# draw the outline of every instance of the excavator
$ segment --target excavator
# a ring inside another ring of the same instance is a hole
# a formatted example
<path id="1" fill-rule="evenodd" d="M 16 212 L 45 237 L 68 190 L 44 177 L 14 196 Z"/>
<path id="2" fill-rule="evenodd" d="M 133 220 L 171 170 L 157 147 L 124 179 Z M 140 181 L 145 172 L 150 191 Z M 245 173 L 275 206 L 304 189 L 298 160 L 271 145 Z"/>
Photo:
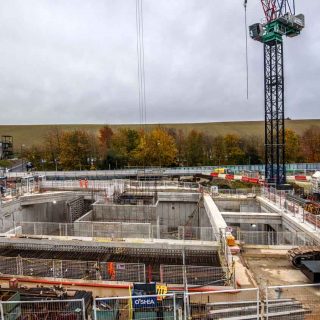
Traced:
<path id="1" fill-rule="evenodd" d="M 320 261 L 320 243 L 319 245 L 311 246 L 302 246 L 294 248 L 288 251 L 288 253 L 289 259 L 294 267 L 298 269 L 301 269 L 303 265 L 302 261 Z"/>

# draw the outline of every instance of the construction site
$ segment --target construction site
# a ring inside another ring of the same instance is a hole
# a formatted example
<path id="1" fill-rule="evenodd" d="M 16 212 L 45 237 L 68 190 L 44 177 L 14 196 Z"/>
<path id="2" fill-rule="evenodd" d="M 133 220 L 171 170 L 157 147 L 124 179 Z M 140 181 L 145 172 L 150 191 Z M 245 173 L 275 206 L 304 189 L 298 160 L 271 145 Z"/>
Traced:
<path id="1" fill-rule="evenodd" d="M 36 171 L 28 160 L 25 171 L 21 147 L 21 171 L 3 171 L 1 178 L 0 231 L 0 319 L 43 320 L 57 319 L 66 320 L 134 320 L 191 320 L 220 319 L 233 320 L 288 319 L 297 320 L 320 319 L 320 163 L 304 164 L 287 164 L 285 151 L 284 102 L 284 64 L 283 45 L 284 37 L 298 37 L 306 25 L 304 15 L 296 12 L 295 0 L 260 0 L 264 14 L 262 22 L 247 26 L 247 0 L 244 0 L 246 34 L 263 45 L 264 60 L 265 164 L 254 166 L 226 166 L 162 168 L 159 154 L 159 167 L 149 167 L 144 163 L 143 167 L 111 170 L 91 170 L 72 171 L 58 171 L 58 159 L 54 157 L 55 171 Z M 136 10 L 140 124 L 146 126 L 146 115 L 142 0 L 136 0 Z M 13 137 L 4 135 L 3 153 L 13 154 Z M 85 159 L 93 165 L 93 157 Z"/>
<path id="2" fill-rule="evenodd" d="M 266 186 L 257 185 L 247 189 L 232 189 L 222 190 L 214 186 L 215 182 L 224 178 L 211 173 L 212 187 L 205 187 L 201 183 L 161 179 L 154 180 L 140 179 L 95 180 L 62 178 L 56 179 L 23 174 L 18 197 L 3 199 L 1 210 L 0 267 L 1 288 L 20 295 L 19 313 L 24 314 L 23 308 L 28 300 L 50 300 L 52 304 L 63 295 L 66 300 L 60 305 L 68 307 L 73 300 L 85 314 L 78 317 L 95 317 L 99 319 L 180 319 L 187 315 L 191 319 L 255 319 L 268 312 L 270 318 L 317 319 L 319 299 L 318 292 L 319 273 L 309 265 L 318 263 L 319 253 L 314 250 L 320 243 L 318 215 L 300 202 L 292 190 L 286 191 Z M 129 302 L 139 298 L 141 305 L 135 309 Z M 300 248 L 290 257 L 290 250 L 295 248 Z M 28 305 L 26 313 L 35 311 Z M 50 314 L 47 304 L 44 308 Z M 310 250 L 315 252 L 310 258 Z M 308 257 L 303 250 L 308 250 Z M 152 307 L 145 304 L 149 301 Z"/>

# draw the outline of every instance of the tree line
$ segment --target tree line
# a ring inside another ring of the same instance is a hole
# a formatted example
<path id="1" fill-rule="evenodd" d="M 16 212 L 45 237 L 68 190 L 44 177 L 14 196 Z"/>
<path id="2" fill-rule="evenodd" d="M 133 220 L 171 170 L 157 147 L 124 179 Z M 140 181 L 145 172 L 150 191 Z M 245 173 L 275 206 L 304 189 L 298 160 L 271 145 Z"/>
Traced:
<path id="1" fill-rule="evenodd" d="M 119 169 L 128 167 L 155 166 L 163 167 L 178 166 L 217 166 L 243 164 L 264 164 L 264 142 L 262 137 L 256 136 L 241 136 L 234 134 L 211 136 L 202 131 L 192 130 L 187 133 L 185 131 L 172 128 L 157 127 L 151 130 L 123 128 L 113 130 L 107 125 L 99 130 L 97 135 L 84 130 L 63 131 L 57 128 L 53 129 L 46 134 L 41 145 L 34 145 L 23 150 L 22 158 L 31 162 L 37 170 L 74 170 Z M 287 162 L 291 163 L 300 162 L 320 162 L 320 127 L 312 126 L 301 135 L 288 128 L 285 133 Z"/>

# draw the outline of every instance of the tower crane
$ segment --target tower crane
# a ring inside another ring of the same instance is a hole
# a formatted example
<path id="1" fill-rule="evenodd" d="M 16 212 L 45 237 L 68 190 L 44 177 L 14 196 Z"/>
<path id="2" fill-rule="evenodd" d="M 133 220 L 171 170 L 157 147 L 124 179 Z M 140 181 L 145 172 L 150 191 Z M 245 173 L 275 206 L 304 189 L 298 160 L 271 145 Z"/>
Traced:
<path id="1" fill-rule="evenodd" d="M 279 188 L 286 183 L 285 156 L 285 134 L 284 111 L 284 70 L 283 41 L 283 36 L 292 37 L 298 36 L 305 25 L 304 14 L 296 14 L 295 5 L 295 0 L 260 0 L 265 16 L 262 23 L 255 23 L 249 27 L 249 33 L 251 38 L 262 43 L 264 47 L 264 85 L 265 107 L 265 179 L 266 183 L 274 185 Z M 247 0 L 243 3 L 246 7 Z"/>

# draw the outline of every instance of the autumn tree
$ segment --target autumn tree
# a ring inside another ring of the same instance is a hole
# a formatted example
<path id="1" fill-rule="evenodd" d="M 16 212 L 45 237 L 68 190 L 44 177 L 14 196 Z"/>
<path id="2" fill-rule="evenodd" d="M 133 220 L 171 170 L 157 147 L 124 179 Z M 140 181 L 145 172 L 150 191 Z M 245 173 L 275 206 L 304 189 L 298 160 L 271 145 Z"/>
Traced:
<path id="1" fill-rule="evenodd" d="M 89 132 L 88 131 L 89 146 L 90 146 L 89 150 L 90 156 L 90 169 L 93 170 L 97 169 L 97 168 L 99 161 L 100 155 L 100 151 L 99 147 L 100 147 L 98 138 L 95 133 Z"/>
<path id="2" fill-rule="evenodd" d="M 100 158 L 103 164 L 105 164 L 107 161 L 108 156 L 108 152 L 110 148 L 113 134 L 114 134 L 112 129 L 107 125 L 106 125 L 100 129 L 98 135 L 99 146 L 99 150 Z"/>
<path id="3" fill-rule="evenodd" d="M 168 133 L 165 129 L 159 127 L 149 132 L 141 132 L 138 146 L 137 147 L 132 154 L 135 159 L 139 165 L 152 166 L 170 166 L 176 162 L 177 151 L 174 139 Z"/>
<path id="4" fill-rule="evenodd" d="M 193 130 L 190 131 L 185 140 L 185 151 L 187 163 L 189 166 L 193 166 L 202 165 L 204 160 L 204 137 L 203 133 L 193 129 Z"/>
<path id="5" fill-rule="evenodd" d="M 31 162 L 33 166 L 36 170 L 43 170 L 48 169 L 47 160 L 45 154 L 45 150 L 43 146 L 39 145 L 32 145 L 31 147 L 27 147 L 23 148 L 23 151 L 21 155 L 22 159 L 24 159 Z M 49 168 L 51 167 L 49 164 Z"/>
<path id="6" fill-rule="evenodd" d="M 113 134 L 110 145 L 108 155 L 108 161 L 113 169 L 114 167 L 119 168 L 123 167 L 135 165 L 135 160 L 133 156 L 133 153 L 139 144 L 139 132 L 133 129 L 121 128 Z"/>
<path id="7" fill-rule="evenodd" d="M 46 168 L 55 168 L 55 164 L 59 161 L 61 150 L 61 140 L 62 130 L 60 130 L 57 126 L 52 128 L 51 128 L 45 136 L 44 139 L 43 157 L 42 162 L 45 163 Z"/>
<path id="8" fill-rule="evenodd" d="M 225 147 L 226 153 L 226 163 L 230 165 L 234 165 L 241 164 L 245 163 L 245 154 L 243 146 L 243 143 L 238 135 L 234 134 L 227 134 L 224 138 Z"/>
<path id="9" fill-rule="evenodd" d="M 295 163 L 300 161 L 301 159 L 300 140 L 300 139 L 297 133 L 291 129 L 286 129 L 285 132 L 285 146 L 286 162 L 291 163 Z"/>
<path id="10" fill-rule="evenodd" d="M 91 164 L 90 160 L 92 157 L 92 152 L 89 133 L 83 130 L 74 130 L 72 131 L 66 131 L 62 132 L 61 137 L 61 148 L 59 165 L 65 170 L 76 170 L 89 169 Z"/>
<path id="11" fill-rule="evenodd" d="M 177 150 L 177 155 L 176 159 L 177 165 L 181 165 L 182 166 L 186 164 L 186 138 L 183 130 L 180 129 L 178 130 L 174 128 L 170 128 L 166 130 L 173 139 L 174 139 Z"/>
<path id="12" fill-rule="evenodd" d="M 241 139 L 242 142 L 241 147 L 244 153 L 245 153 L 244 158 L 244 164 L 260 164 L 264 163 L 264 143 L 261 136 L 251 135 L 250 136 L 246 136 Z"/>
<path id="13" fill-rule="evenodd" d="M 218 165 L 218 166 L 226 164 L 226 149 L 224 137 L 221 135 L 217 135 L 219 136 L 214 137 L 212 142 L 213 158 L 213 165 Z"/>
<path id="14" fill-rule="evenodd" d="M 312 126 L 304 132 L 301 138 L 301 143 L 302 149 L 304 156 L 306 162 L 320 162 L 320 127 L 318 126 Z"/>
<path id="15" fill-rule="evenodd" d="M 213 144 L 213 140 L 214 140 L 212 136 L 205 134 L 203 136 L 203 165 L 213 165 L 214 153 Z"/>

